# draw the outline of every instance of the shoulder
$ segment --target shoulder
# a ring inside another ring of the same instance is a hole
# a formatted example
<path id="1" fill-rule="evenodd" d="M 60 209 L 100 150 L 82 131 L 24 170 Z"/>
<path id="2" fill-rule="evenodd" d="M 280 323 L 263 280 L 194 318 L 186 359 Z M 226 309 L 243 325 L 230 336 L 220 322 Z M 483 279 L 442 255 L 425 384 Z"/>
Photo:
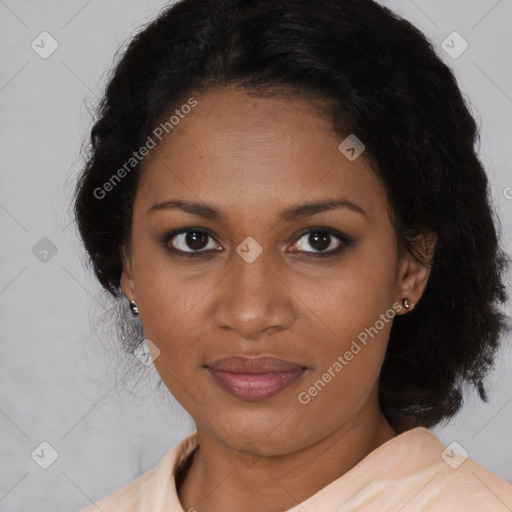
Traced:
<path id="1" fill-rule="evenodd" d="M 466 511 L 510 511 L 512 507 L 512 485 L 497 475 L 488 470 L 464 454 L 456 453 L 450 445 L 444 448 L 439 455 L 439 460 L 427 467 L 423 476 L 421 472 L 415 475 L 418 485 L 426 480 L 423 485 L 425 489 L 423 501 L 433 509 L 443 509 Z"/>
<path id="2" fill-rule="evenodd" d="M 367 462 L 377 463 L 381 469 L 360 493 L 358 499 L 364 497 L 379 505 L 381 510 L 400 510 L 404 512 L 416 510 L 429 511 L 510 511 L 512 507 L 512 485 L 464 455 L 455 452 L 452 446 L 445 447 L 437 437 L 427 429 L 420 427 L 399 435 L 378 448 L 373 455 L 367 457 Z"/>
<path id="3" fill-rule="evenodd" d="M 154 487 L 159 465 L 143 474 L 131 482 L 101 498 L 79 512 L 98 512 L 98 509 L 104 512 L 134 512 L 139 510 L 145 493 L 143 490 L 147 491 L 149 487 Z"/>
<path id="4" fill-rule="evenodd" d="M 176 491 L 175 482 L 175 472 L 197 445 L 197 434 L 193 433 L 176 444 L 164 455 L 156 466 L 129 483 L 119 489 L 114 491 L 83 509 L 79 512 L 98 512 L 98 508 L 103 512 L 147 512 L 151 510 L 162 510 L 162 506 L 170 506 L 169 512 L 182 512 Z"/>

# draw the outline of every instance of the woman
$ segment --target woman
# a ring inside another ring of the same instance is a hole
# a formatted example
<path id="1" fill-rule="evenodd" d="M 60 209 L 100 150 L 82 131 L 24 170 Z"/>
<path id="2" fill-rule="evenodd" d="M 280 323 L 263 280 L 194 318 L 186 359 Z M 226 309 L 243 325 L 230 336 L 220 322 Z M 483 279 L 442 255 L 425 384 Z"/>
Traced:
<path id="1" fill-rule="evenodd" d="M 113 73 L 91 135 L 92 151 L 77 187 L 76 218 L 96 274 L 104 288 L 120 300 L 126 297 L 143 326 L 146 346 L 165 385 L 195 420 L 197 431 L 172 448 L 154 469 L 89 507 L 84 511 L 228 511 L 511 510 L 512 486 L 439 440 L 426 429 L 454 416 L 461 406 L 463 385 L 475 385 L 485 400 L 484 375 L 490 370 L 507 323 L 497 307 L 507 299 L 502 279 L 507 261 L 497 239 L 486 176 L 474 148 L 478 131 L 452 74 L 419 30 L 372 0 L 183 0 L 165 11 L 134 38 Z"/>

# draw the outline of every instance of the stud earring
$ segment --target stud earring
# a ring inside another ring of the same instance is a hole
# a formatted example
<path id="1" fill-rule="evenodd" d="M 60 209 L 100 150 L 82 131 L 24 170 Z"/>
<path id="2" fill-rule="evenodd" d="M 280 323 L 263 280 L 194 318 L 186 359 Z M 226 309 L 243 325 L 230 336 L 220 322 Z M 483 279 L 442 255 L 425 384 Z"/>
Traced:
<path id="1" fill-rule="evenodd" d="M 413 310 L 415 306 L 414 307 L 414 303 L 407 297 L 405 297 L 402 299 L 402 303 L 406 310 Z"/>
<path id="2" fill-rule="evenodd" d="M 131 311 L 133 315 L 134 316 L 135 316 L 139 315 L 139 311 L 136 302 L 132 300 L 129 301 Z"/>

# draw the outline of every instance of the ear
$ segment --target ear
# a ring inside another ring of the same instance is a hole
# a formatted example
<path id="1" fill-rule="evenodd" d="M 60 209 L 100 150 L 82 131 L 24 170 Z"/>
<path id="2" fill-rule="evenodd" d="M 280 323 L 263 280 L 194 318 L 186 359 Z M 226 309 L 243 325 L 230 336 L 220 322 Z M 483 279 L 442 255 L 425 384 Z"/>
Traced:
<path id="1" fill-rule="evenodd" d="M 414 244 L 414 248 L 421 258 L 419 258 L 415 255 L 403 250 L 398 263 L 397 284 L 397 302 L 402 305 L 402 299 L 406 297 L 415 305 L 419 302 L 427 285 L 437 239 L 437 235 L 431 231 L 425 231 L 417 237 Z M 408 313 L 405 309 L 400 314 Z"/>
<path id="2" fill-rule="evenodd" d="M 129 256 L 125 247 L 123 247 L 122 252 L 122 257 L 123 269 L 120 281 L 121 287 L 126 297 L 130 300 L 136 300 L 136 292 L 133 274 L 131 257 Z"/>

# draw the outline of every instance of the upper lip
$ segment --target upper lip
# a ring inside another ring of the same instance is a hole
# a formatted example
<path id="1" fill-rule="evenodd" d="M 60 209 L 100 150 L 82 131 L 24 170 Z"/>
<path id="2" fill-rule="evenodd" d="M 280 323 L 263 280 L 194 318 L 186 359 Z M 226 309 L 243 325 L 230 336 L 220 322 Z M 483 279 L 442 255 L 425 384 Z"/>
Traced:
<path id="1" fill-rule="evenodd" d="M 205 366 L 213 369 L 235 373 L 256 374 L 278 373 L 296 371 L 305 367 L 295 363 L 271 356 L 260 356 L 256 357 L 240 356 L 221 358 L 208 363 Z"/>

